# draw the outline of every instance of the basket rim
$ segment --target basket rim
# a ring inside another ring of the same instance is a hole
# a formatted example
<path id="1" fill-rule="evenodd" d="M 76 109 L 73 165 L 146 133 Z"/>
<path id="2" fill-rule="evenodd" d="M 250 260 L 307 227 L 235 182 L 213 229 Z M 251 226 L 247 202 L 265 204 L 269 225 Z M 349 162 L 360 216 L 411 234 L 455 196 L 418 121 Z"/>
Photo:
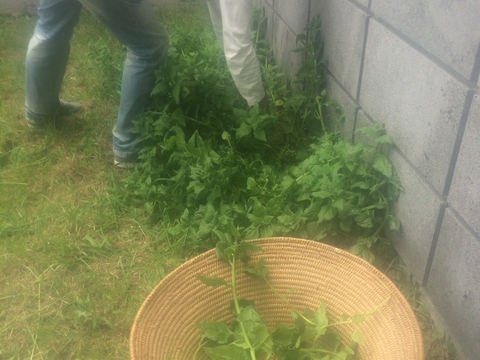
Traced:
<path id="1" fill-rule="evenodd" d="M 244 241 L 273 244 L 277 241 L 284 241 L 308 244 L 321 248 L 334 252 L 349 260 L 353 260 L 356 263 L 367 268 L 373 273 L 373 276 L 378 278 L 387 285 L 392 294 L 401 305 L 410 315 L 413 321 L 410 324 L 416 328 L 411 330 L 418 335 L 418 348 L 421 358 L 424 359 L 424 351 L 423 336 L 417 319 L 410 304 L 395 284 L 382 272 L 364 259 L 345 250 L 339 249 L 334 246 L 316 241 L 302 238 L 288 237 L 265 237 Z M 134 344 L 136 335 L 139 330 L 139 322 L 149 305 L 151 300 L 163 285 L 168 282 L 172 278 L 176 276 L 194 263 L 202 259 L 210 257 L 214 254 L 216 248 L 212 248 L 187 260 L 167 274 L 152 290 L 144 300 L 135 317 L 130 333 L 129 345 L 131 358 L 135 359 L 134 348 Z"/>

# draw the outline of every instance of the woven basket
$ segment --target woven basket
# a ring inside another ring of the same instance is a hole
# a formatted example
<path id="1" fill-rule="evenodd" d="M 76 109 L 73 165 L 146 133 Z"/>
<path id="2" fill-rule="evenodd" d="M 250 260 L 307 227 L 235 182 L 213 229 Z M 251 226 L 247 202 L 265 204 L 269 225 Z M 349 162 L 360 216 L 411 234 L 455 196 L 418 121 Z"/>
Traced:
<path id="1" fill-rule="evenodd" d="M 419 326 L 407 301 L 388 278 L 364 260 L 349 253 L 315 241 L 290 238 L 266 238 L 253 241 L 265 251 L 252 254 L 252 261 L 264 256 L 269 271 L 268 279 L 280 294 L 285 294 L 294 307 L 302 312 L 308 307 L 316 311 L 322 299 L 326 302 L 328 315 L 331 322 L 339 320 L 343 314 L 368 313 L 383 304 L 375 313 L 359 325 L 365 337 L 365 343 L 359 349 L 361 360 L 423 360 L 423 343 Z M 216 258 L 214 250 L 210 250 L 182 264 L 162 280 L 146 299 L 136 316 L 130 336 L 130 354 L 132 360 L 191 360 L 200 340 L 200 331 L 193 325 L 199 321 L 220 321 L 233 319 L 227 303 L 231 300 L 231 292 L 226 286 L 208 287 L 195 278 L 198 274 L 223 278 L 230 282 L 230 269 L 227 263 Z M 290 311 L 282 301 L 257 280 L 252 279 L 239 271 L 237 281 L 238 297 L 253 299 L 267 326 L 275 326 L 278 322 L 288 325 L 292 323 Z M 341 337 L 348 343 L 353 329 L 350 325 L 335 327 Z M 202 352 L 196 358 L 206 359 Z"/>

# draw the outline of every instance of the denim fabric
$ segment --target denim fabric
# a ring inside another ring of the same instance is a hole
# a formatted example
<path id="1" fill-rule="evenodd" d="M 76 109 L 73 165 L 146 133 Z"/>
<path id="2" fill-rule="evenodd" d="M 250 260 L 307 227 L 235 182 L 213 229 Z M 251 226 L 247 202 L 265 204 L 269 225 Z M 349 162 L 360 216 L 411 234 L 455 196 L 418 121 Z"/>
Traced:
<path id="1" fill-rule="evenodd" d="M 168 48 L 168 35 L 158 21 L 149 2 L 145 0 L 41 0 L 38 12 L 39 18 L 29 45 L 26 58 L 26 97 L 25 102 L 27 118 L 33 122 L 54 114 L 59 104 L 59 94 L 70 50 L 70 40 L 83 5 L 99 19 L 118 39 L 127 49 L 127 55 L 122 77 L 121 96 L 117 120 L 113 132 L 113 150 L 116 159 L 133 160 L 138 152 L 137 135 L 130 132 L 133 126 L 133 121 L 144 111 L 150 100 L 150 94 L 155 82 L 155 70 L 165 62 Z"/>
<path id="2" fill-rule="evenodd" d="M 261 76 L 260 67 L 251 38 L 252 0 L 207 0 L 210 15 L 213 26 L 218 39 L 224 51 L 228 67 L 237 88 L 250 107 L 264 98 L 265 93 Z"/>

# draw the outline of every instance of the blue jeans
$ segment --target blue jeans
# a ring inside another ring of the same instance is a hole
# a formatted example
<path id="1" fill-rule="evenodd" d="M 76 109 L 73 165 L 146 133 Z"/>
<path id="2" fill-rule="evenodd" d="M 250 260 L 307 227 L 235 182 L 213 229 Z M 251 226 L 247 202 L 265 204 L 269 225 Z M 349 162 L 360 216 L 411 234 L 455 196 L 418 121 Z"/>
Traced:
<path id="1" fill-rule="evenodd" d="M 150 94 L 155 84 L 155 70 L 165 63 L 168 49 L 168 35 L 160 24 L 147 0 L 41 0 L 38 12 L 39 18 L 27 50 L 25 69 L 26 98 L 25 103 L 27 118 L 34 122 L 54 114 L 59 105 L 59 95 L 70 51 L 70 40 L 75 26 L 78 22 L 82 5 L 95 15 L 118 39 L 127 49 L 127 55 L 122 77 L 121 96 L 117 120 L 113 132 L 113 147 L 114 155 L 117 160 L 135 160 L 138 150 L 137 135 L 130 132 L 133 127 L 133 122 L 146 108 L 150 99 Z"/>

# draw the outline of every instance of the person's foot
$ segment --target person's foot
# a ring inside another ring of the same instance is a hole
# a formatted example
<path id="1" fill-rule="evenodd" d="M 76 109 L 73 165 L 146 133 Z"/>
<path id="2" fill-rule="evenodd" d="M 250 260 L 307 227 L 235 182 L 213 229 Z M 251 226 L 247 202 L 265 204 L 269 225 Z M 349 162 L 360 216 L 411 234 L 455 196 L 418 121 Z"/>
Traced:
<path id="1" fill-rule="evenodd" d="M 135 168 L 138 164 L 137 162 L 125 161 L 120 161 L 116 159 L 114 159 L 114 164 L 117 168 L 124 169 L 130 169 Z"/>
<path id="2" fill-rule="evenodd" d="M 80 103 L 76 102 L 68 102 L 61 99 L 60 100 L 60 105 L 58 109 L 57 110 L 55 117 L 63 117 L 72 115 L 79 112 L 83 109 L 83 107 Z"/>
<path id="3" fill-rule="evenodd" d="M 61 118 L 72 115 L 81 111 L 83 107 L 80 103 L 74 102 L 68 102 L 64 100 L 60 99 L 59 101 L 59 105 L 53 114 L 51 115 L 36 114 L 28 111 L 26 111 L 26 118 L 28 126 L 32 128 L 40 128 L 48 124 L 55 123 L 55 121 Z"/>
<path id="4" fill-rule="evenodd" d="M 136 154 L 131 154 L 130 156 L 126 157 L 121 157 L 114 153 L 114 163 L 115 167 L 122 169 L 130 169 L 134 168 L 139 165 L 138 158 Z"/>

